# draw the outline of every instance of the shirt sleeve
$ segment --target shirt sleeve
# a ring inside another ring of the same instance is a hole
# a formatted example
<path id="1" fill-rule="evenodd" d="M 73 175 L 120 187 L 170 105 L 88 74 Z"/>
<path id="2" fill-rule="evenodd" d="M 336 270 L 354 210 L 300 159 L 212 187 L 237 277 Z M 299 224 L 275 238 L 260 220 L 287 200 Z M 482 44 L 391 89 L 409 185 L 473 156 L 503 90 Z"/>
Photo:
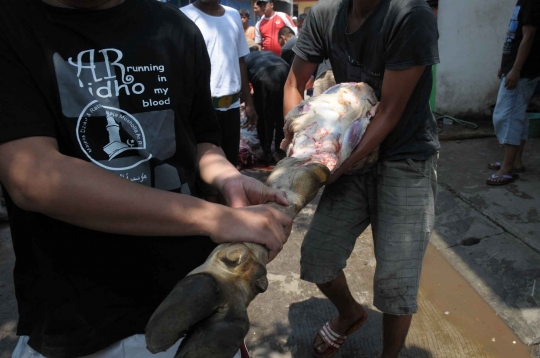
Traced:
<path id="1" fill-rule="evenodd" d="M 526 0 L 521 11 L 523 15 L 523 26 L 532 26 L 538 29 L 540 25 L 540 2 L 536 0 Z M 535 36 L 539 36 L 538 34 Z"/>
<path id="2" fill-rule="evenodd" d="M 294 23 L 288 14 L 284 13 L 278 13 L 278 14 L 282 19 L 285 25 L 293 30 L 296 36 L 298 34 L 297 27 L 295 27 Z"/>
<path id="3" fill-rule="evenodd" d="M 197 143 L 210 143 L 221 146 L 221 129 L 219 124 L 213 107 L 210 86 L 211 67 L 208 52 L 202 34 L 197 32 L 195 42 L 195 76 L 193 92 L 194 93 L 193 102 L 191 106 L 189 117 L 189 121 L 194 133 Z"/>
<path id="4" fill-rule="evenodd" d="M 43 91 L 39 89 L 31 73 L 19 59 L 2 36 L 0 36 L 0 67 L 2 71 L 0 78 L 0 143 L 28 137 L 38 136 L 57 137 L 54 116 L 51 107 L 46 98 Z"/>
<path id="5" fill-rule="evenodd" d="M 324 12 L 329 9 L 320 7 L 324 4 L 320 2 L 313 6 L 306 19 L 302 28 L 302 30 L 293 49 L 296 55 L 306 61 L 314 63 L 321 63 L 326 58 L 328 58 L 327 49 L 325 45 L 325 38 L 327 35 L 327 23 L 329 19 L 324 17 Z"/>
<path id="6" fill-rule="evenodd" d="M 385 58 L 386 69 L 393 70 L 402 70 L 417 66 L 427 66 L 439 63 L 438 42 L 438 32 L 436 19 L 431 9 L 427 5 L 415 7 L 397 16 L 389 36 L 386 47 Z"/>
<path id="7" fill-rule="evenodd" d="M 261 21 L 260 19 L 256 24 L 255 29 L 255 43 L 260 44 L 262 44 L 262 39 L 260 31 L 260 27 Z"/>

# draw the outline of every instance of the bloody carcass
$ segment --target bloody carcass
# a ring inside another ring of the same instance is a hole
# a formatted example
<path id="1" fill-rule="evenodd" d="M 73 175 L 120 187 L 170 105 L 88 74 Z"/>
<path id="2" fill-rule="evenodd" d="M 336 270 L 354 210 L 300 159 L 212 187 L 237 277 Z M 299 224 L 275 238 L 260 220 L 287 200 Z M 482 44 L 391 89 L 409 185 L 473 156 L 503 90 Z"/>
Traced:
<path id="1" fill-rule="evenodd" d="M 268 251 L 264 246 L 252 243 L 220 244 L 202 265 L 181 280 L 153 314 L 146 328 L 147 348 L 154 353 L 165 351 L 177 342 L 181 337 L 185 337 L 180 346 L 175 358 L 230 358 L 235 355 L 249 329 L 248 305 L 258 294 L 267 290 L 266 265 L 268 261 Z M 289 156 L 279 162 L 267 180 L 269 187 L 286 192 L 289 206 L 285 207 L 274 203 L 268 204 L 294 218 L 315 196 L 331 174 L 350 154 L 361 138 L 376 108 L 377 101 L 372 89 L 364 83 L 348 83 L 335 86 L 319 96 L 303 101 L 286 116 L 285 137 L 282 146 Z M 376 153 L 369 156 L 360 166 L 368 165 L 376 161 Z"/>

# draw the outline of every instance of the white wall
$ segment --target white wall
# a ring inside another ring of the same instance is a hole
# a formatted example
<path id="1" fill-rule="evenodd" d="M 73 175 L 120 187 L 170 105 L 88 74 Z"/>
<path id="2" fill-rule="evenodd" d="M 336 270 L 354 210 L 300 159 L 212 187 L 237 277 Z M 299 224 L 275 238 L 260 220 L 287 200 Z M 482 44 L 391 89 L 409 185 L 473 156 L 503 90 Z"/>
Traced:
<path id="1" fill-rule="evenodd" d="M 437 69 L 437 90 L 436 107 L 438 112 L 455 115 L 470 116 L 486 115 L 488 107 L 495 102 L 499 85 L 497 71 L 500 65 L 502 49 L 512 12 L 517 0 L 439 0 L 439 31 L 440 35 L 439 48 L 441 61 Z"/>

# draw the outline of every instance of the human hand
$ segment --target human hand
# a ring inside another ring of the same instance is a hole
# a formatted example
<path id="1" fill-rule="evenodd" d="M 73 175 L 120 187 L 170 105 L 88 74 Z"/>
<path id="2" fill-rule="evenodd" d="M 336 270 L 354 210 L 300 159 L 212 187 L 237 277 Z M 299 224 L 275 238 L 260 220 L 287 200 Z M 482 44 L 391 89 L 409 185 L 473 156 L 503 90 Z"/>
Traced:
<path id="1" fill-rule="evenodd" d="M 344 163 L 340 166 L 341 167 L 336 168 L 330 175 L 326 182 L 323 184 L 328 185 L 329 185 L 333 183 L 347 171 L 349 167 L 345 168 Z"/>
<path id="2" fill-rule="evenodd" d="M 285 214 L 267 205 L 256 205 L 247 207 L 233 209 L 222 206 L 221 214 L 212 223 L 209 236 L 215 243 L 235 243 L 250 242 L 264 245 L 269 251 L 269 262 L 273 260 L 282 249 L 287 240 L 290 233 L 290 228 L 292 224 L 292 218 Z"/>
<path id="3" fill-rule="evenodd" d="M 256 128 L 258 120 L 258 115 L 252 105 L 248 105 L 246 104 L 245 110 L 247 118 L 247 122 L 246 122 L 248 130 L 252 131 Z"/>
<path id="4" fill-rule="evenodd" d="M 497 76 L 500 80 L 502 77 L 502 67 L 499 67 Z"/>
<path id="5" fill-rule="evenodd" d="M 515 69 L 513 69 L 506 75 L 505 80 L 505 86 L 507 90 L 511 90 L 515 88 L 517 86 L 520 79 L 520 71 Z"/>
<path id="6" fill-rule="evenodd" d="M 218 187 L 226 202 L 227 206 L 234 208 L 239 208 L 252 205 L 264 204 L 270 202 L 275 202 L 284 206 L 288 206 L 288 202 L 285 193 L 280 191 L 277 191 L 267 186 L 258 180 L 244 175 L 239 175 L 227 179 L 223 182 Z"/>

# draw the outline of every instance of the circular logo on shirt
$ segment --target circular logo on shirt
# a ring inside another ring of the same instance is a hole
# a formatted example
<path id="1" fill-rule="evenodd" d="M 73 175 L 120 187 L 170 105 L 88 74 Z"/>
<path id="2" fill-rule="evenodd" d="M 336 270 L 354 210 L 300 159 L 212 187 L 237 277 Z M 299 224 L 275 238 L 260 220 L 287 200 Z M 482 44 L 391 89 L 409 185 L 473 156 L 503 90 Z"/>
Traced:
<path id="1" fill-rule="evenodd" d="M 135 167 L 141 163 L 149 160 L 152 156 L 146 149 L 146 140 L 142 126 L 134 116 L 120 109 L 102 105 L 97 101 L 91 101 L 84 109 L 78 119 L 76 133 L 81 149 L 92 162 L 101 167 L 110 170 L 126 170 Z"/>
<path id="2" fill-rule="evenodd" d="M 277 24 L 275 25 L 277 25 L 281 24 L 281 20 L 279 19 L 277 19 L 275 23 Z"/>

